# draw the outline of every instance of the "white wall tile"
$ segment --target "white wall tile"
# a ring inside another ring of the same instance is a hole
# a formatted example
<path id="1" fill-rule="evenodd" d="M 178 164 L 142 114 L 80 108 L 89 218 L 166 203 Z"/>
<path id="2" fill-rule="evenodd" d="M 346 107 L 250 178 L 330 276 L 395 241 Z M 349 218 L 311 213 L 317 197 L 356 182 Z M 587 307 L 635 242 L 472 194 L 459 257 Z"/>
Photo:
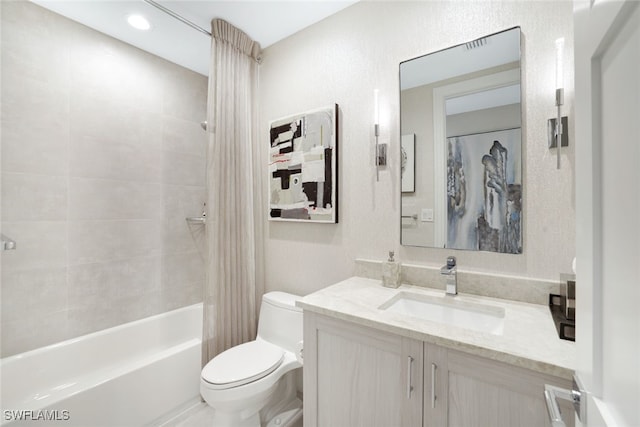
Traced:
<path id="1" fill-rule="evenodd" d="M 72 93 L 77 94 L 82 94 L 92 99 L 99 105 L 106 103 L 119 105 L 128 109 L 133 108 L 146 112 L 161 113 L 164 76 L 166 72 L 163 61 L 150 54 L 122 43 L 114 43 L 112 38 L 88 28 L 80 29 L 70 44 L 70 70 Z"/>
<path id="2" fill-rule="evenodd" d="M 66 266 L 68 245 L 67 236 L 67 224 L 63 221 L 26 221 L 16 222 L 2 221 L 2 232 L 16 241 L 16 249 L 3 252 L 2 263 L 2 269 L 3 273 L 12 271 L 48 269 Z"/>
<path id="3" fill-rule="evenodd" d="M 71 92 L 69 111 L 73 120 L 69 123 L 72 149 L 86 140 L 102 141 L 107 146 L 115 145 L 148 150 L 161 149 L 160 140 L 162 133 L 161 115 L 156 113 L 144 111 L 133 105 L 125 105 L 95 98 L 79 89 Z"/>
<path id="4" fill-rule="evenodd" d="M 207 80 L 197 73 L 180 67 L 174 67 L 169 70 L 165 77 L 165 85 L 163 95 L 162 110 L 164 114 L 175 117 L 198 123 L 206 119 L 207 85 Z"/>
<path id="5" fill-rule="evenodd" d="M 198 224 L 190 224 L 182 217 L 177 219 L 171 219 L 163 221 L 162 234 L 162 252 L 164 255 L 169 254 L 181 254 L 187 252 L 196 252 L 200 250 L 202 241 L 204 238 L 205 226 Z"/>
<path id="6" fill-rule="evenodd" d="M 197 186 L 201 186 L 205 179 L 206 173 L 206 157 L 191 154 L 163 151 L 163 161 L 162 182 L 166 184 Z"/>
<path id="7" fill-rule="evenodd" d="M 122 260 L 106 262 L 75 265 L 69 267 L 69 308 L 79 308 L 83 305 L 86 298 L 94 297 L 103 298 L 112 301 L 126 297 L 148 294 L 160 290 L 160 257 L 143 256 Z"/>
<path id="8" fill-rule="evenodd" d="M 119 309 L 115 301 L 104 299 L 94 298 L 86 301 L 81 307 L 69 309 L 67 313 L 68 319 L 67 325 L 69 337 L 74 337 L 109 328 L 121 324 L 119 313 Z"/>
<path id="9" fill-rule="evenodd" d="M 179 289 L 186 285 L 198 283 L 203 283 L 205 279 L 204 260 L 202 254 L 195 252 L 185 253 L 165 255 L 162 258 L 162 289 L 166 290 L 175 288 Z"/>
<path id="10" fill-rule="evenodd" d="M 28 127 L 37 127 L 41 129 L 52 129 L 68 125 L 69 113 L 69 95 L 66 88 L 44 82 L 34 79 L 26 78 L 20 74 L 2 75 L 2 117 L 4 122 L 15 122 Z"/>
<path id="11" fill-rule="evenodd" d="M 86 137 L 80 140 L 74 137 L 69 156 L 70 176 L 78 177 L 153 182 L 159 182 L 162 169 L 162 154 L 161 150 L 138 148 L 121 144 L 116 141 L 111 141 L 105 137 Z"/>
<path id="12" fill-rule="evenodd" d="M 44 315 L 67 310 L 68 305 L 67 280 L 67 267 L 58 268 L 14 271 L 2 270 L 2 279 L 1 319 L 2 323 L 19 320 L 27 313 L 36 313 Z"/>
<path id="13" fill-rule="evenodd" d="M 160 183 L 80 178 L 69 178 L 69 220 L 100 220 L 123 219 L 159 219 L 162 214 L 162 192 Z"/>
<path id="14" fill-rule="evenodd" d="M 69 68 L 69 33 L 66 28 L 55 25 L 55 14 L 45 9 L 37 10 L 30 8 L 18 1 L 7 2 L 4 8 L 8 19 L 3 20 L 0 41 L 4 60 L 0 66 L 3 74 L 15 74 L 27 78 L 54 84 L 58 87 L 67 87 L 70 81 Z M 23 13 L 29 14 L 28 20 L 37 21 L 37 25 L 25 26 L 23 21 L 11 19 Z"/>
<path id="15" fill-rule="evenodd" d="M 68 303 L 69 309 L 80 309 L 88 304 L 95 304 L 101 301 L 107 306 L 118 298 L 119 287 L 128 282 L 125 277 L 123 279 L 122 268 L 118 265 L 127 261 L 113 261 L 109 262 L 90 263 L 68 266 Z"/>
<path id="16" fill-rule="evenodd" d="M 175 287 L 161 290 L 161 301 L 163 310 L 171 310 L 200 302 L 203 297 L 203 285 L 200 281 L 196 283 L 190 284 L 179 288 Z"/>
<path id="17" fill-rule="evenodd" d="M 29 44 L 37 42 L 39 43 L 66 44 L 69 36 L 68 29 L 68 24 L 77 25 L 68 20 L 61 20 L 60 16 L 46 9 L 38 7 L 33 7 L 30 3 L 23 1 L 13 1 L 9 2 L 3 2 L 2 11 L 2 42 Z M 24 24 L 29 21 L 29 25 Z"/>
<path id="18" fill-rule="evenodd" d="M 2 217 L 4 221 L 61 221 L 67 219 L 67 179 L 63 177 L 42 175 L 7 173 L 2 172 Z"/>
<path id="19" fill-rule="evenodd" d="M 156 220 L 113 220 L 109 221 L 77 221 L 69 223 L 69 264 L 73 265 L 117 260 L 140 256 L 159 255 L 161 242 L 160 233 L 160 223 Z"/>
<path id="20" fill-rule="evenodd" d="M 1 350 L 2 357 L 13 355 L 19 353 L 58 342 L 69 338 L 69 332 L 67 315 L 67 311 L 61 311 L 54 313 L 42 314 L 41 313 L 24 316 L 19 320 L 3 323 L 2 328 L 0 332 L 2 345 Z"/>
<path id="21" fill-rule="evenodd" d="M 163 307 L 161 293 L 159 290 L 154 292 L 141 295 L 133 295 L 120 298 L 118 301 L 117 311 L 120 322 L 124 323 L 135 320 L 154 315 L 168 310 Z M 186 304 L 182 304 L 181 306 L 188 305 Z"/>
<path id="22" fill-rule="evenodd" d="M 169 116 L 163 116 L 162 121 L 163 128 L 162 139 L 162 149 L 168 151 L 186 153 L 205 158 L 207 149 L 208 134 L 201 126 L 197 119 L 189 120 L 180 119 Z M 205 120 L 203 117 L 201 121 Z"/>
<path id="23" fill-rule="evenodd" d="M 163 215 L 166 220 L 183 220 L 187 217 L 197 217 L 201 216 L 206 198 L 206 188 L 203 186 L 187 186 L 163 184 Z"/>
<path id="24" fill-rule="evenodd" d="M 3 172 L 24 172 L 61 175 L 67 171 L 67 163 L 65 157 L 68 143 L 69 97 L 64 87 L 25 77 L 15 71 L 2 72 L 2 83 L 0 89 L 2 101 L 2 126 L 3 146 L 2 167 Z M 8 62 L 3 51 L 2 64 Z"/>
<path id="25" fill-rule="evenodd" d="M 51 126 L 43 125 L 26 116 L 15 120 L 2 120 L 2 153 L 1 166 L 3 172 L 12 172 L 64 176 L 68 174 L 68 155 L 69 135 L 68 126 Z"/>

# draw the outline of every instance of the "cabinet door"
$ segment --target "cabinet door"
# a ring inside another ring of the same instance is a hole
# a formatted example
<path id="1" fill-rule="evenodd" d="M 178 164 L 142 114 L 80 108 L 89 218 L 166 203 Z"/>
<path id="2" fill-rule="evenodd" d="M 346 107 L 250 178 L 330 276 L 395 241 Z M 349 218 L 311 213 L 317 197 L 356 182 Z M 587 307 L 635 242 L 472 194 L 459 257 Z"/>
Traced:
<path id="1" fill-rule="evenodd" d="M 424 343 L 424 427 L 447 426 L 448 404 L 448 353 L 447 349 L 435 345 Z"/>
<path id="2" fill-rule="evenodd" d="M 447 423 L 438 425 L 473 427 L 473 426 L 512 427 L 527 427 L 550 426 L 543 395 L 544 384 L 547 383 L 570 389 L 570 381 L 556 378 L 506 364 L 450 350 L 447 354 L 446 382 L 447 394 Z M 561 406 L 562 412 L 572 414 L 571 406 Z M 573 425 L 573 417 L 566 417 L 568 425 Z"/>
<path id="3" fill-rule="evenodd" d="M 311 313 L 305 313 L 304 322 L 305 333 L 304 338 L 304 426 L 367 427 L 420 426 L 422 422 L 422 343 L 387 333 Z"/>

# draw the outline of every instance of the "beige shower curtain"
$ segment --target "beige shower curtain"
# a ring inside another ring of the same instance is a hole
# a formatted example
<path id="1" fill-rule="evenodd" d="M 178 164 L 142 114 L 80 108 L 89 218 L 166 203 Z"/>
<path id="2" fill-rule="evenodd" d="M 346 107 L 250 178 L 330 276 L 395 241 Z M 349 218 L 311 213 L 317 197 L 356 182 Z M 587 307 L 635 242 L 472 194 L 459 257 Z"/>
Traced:
<path id="1" fill-rule="evenodd" d="M 217 354 L 231 347 L 255 338 L 260 298 L 263 292 L 262 186 L 260 176 L 261 164 L 258 135 L 257 110 L 258 61 L 261 47 L 243 32 L 223 20 L 213 19 L 212 24 L 212 42 L 207 119 L 209 133 L 207 159 L 207 213 L 206 235 L 208 246 L 204 303 L 202 361 L 204 365 Z"/>

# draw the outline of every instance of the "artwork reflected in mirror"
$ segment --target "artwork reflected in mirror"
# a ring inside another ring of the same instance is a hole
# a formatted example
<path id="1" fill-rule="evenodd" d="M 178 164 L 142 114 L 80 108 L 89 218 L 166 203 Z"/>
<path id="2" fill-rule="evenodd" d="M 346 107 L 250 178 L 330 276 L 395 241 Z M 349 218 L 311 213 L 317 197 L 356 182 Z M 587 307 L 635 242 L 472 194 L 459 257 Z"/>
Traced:
<path id="1" fill-rule="evenodd" d="M 520 128 L 461 136 L 448 137 L 447 142 L 447 247 L 452 249 L 481 250 L 508 253 L 521 253 L 521 218 L 520 148 L 521 132 Z"/>
<path id="2" fill-rule="evenodd" d="M 402 245 L 485 251 L 515 254 L 522 254 L 522 155 L 520 63 L 520 28 L 512 28 L 477 40 L 400 63 L 401 140 L 402 177 L 401 240 Z M 412 159 L 411 168 L 407 167 L 409 152 Z"/>
<path id="3" fill-rule="evenodd" d="M 401 140 L 401 173 L 402 193 L 411 193 L 415 191 L 415 135 L 411 134 L 407 135 L 402 135 Z"/>

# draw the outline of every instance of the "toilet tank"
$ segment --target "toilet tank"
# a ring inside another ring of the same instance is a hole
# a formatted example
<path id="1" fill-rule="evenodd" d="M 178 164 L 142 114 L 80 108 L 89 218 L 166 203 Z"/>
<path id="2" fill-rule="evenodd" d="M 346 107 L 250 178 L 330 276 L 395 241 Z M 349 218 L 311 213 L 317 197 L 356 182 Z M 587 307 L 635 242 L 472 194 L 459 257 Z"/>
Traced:
<path id="1" fill-rule="evenodd" d="M 295 353 L 297 343 L 303 340 L 303 316 L 302 309 L 295 306 L 295 302 L 302 297 L 284 292 L 270 292 L 263 295 L 259 317 L 258 332 L 258 337 L 283 348 L 287 350 Z"/>

